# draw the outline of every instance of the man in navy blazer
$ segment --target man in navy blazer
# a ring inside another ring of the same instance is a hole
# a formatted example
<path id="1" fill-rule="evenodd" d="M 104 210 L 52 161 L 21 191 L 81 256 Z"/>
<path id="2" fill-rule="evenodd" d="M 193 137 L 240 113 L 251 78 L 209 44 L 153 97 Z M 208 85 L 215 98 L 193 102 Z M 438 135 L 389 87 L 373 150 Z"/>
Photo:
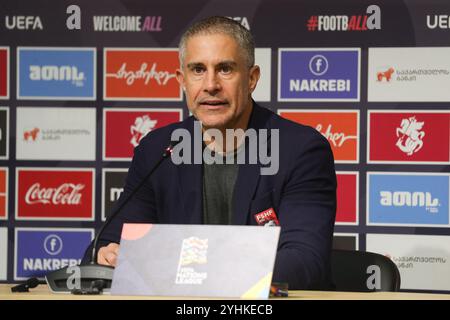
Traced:
<path id="1" fill-rule="evenodd" d="M 195 137 L 203 138 L 201 133 L 213 128 L 225 134 L 226 129 L 242 130 L 268 133 L 263 135 L 257 135 L 259 146 L 266 146 L 272 156 L 276 153 L 275 173 L 261 174 L 268 164 L 263 162 L 251 163 L 247 160 L 252 156 L 251 139 L 244 139 L 240 146 L 233 145 L 232 154 L 236 155 L 237 149 L 242 150 L 247 162 L 226 167 L 209 167 L 203 162 L 195 163 L 194 151 L 190 156 L 191 162 L 178 164 L 170 159 L 164 160 L 155 172 L 105 230 L 99 242 L 98 263 L 115 266 L 122 226 L 124 222 L 145 223 L 186 224 L 219 223 L 241 225 L 254 225 L 270 222 L 282 226 L 273 276 L 273 282 L 287 282 L 290 289 L 328 289 L 332 287 L 330 264 L 330 256 L 336 208 L 336 180 L 333 156 L 327 140 L 314 129 L 291 122 L 256 104 L 251 97 L 259 78 L 259 67 L 254 64 L 254 44 L 250 33 L 238 23 L 223 17 L 211 17 L 194 24 L 183 36 L 180 43 L 180 57 L 181 69 L 177 71 L 177 78 L 185 92 L 188 106 L 193 115 L 185 120 L 150 132 L 136 148 L 121 199 L 132 192 L 154 165 L 160 160 L 162 151 L 172 142 L 175 129 L 181 129 L 194 138 L 184 145 L 190 145 L 195 152 Z M 201 151 L 212 149 L 229 154 L 224 142 L 220 144 L 211 139 L 203 141 Z"/>

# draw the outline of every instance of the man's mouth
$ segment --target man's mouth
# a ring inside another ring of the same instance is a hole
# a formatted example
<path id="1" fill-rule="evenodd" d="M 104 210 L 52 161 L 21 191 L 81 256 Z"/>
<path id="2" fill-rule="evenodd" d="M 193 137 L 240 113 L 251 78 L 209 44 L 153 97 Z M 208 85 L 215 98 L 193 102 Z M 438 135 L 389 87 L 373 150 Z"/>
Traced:
<path id="1" fill-rule="evenodd" d="M 207 107 L 209 109 L 217 109 L 228 106 L 228 102 L 225 100 L 205 100 L 199 103 L 201 104 L 199 105 Z"/>

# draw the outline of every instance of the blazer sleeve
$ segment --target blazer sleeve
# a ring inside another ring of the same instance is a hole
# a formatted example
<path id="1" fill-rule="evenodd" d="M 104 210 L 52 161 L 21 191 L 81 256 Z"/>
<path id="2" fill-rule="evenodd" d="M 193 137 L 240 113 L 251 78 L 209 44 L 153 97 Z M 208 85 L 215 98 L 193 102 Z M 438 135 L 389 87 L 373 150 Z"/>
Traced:
<path id="1" fill-rule="evenodd" d="M 273 281 L 289 283 L 289 289 L 328 289 L 332 288 L 330 261 L 331 250 L 336 209 L 336 178 L 333 155 L 328 141 L 319 134 L 314 133 L 309 142 L 302 145 L 303 151 L 297 153 L 289 167 L 278 210 L 278 214 L 281 227 L 281 231 L 278 250 L 274 270 Z"/>

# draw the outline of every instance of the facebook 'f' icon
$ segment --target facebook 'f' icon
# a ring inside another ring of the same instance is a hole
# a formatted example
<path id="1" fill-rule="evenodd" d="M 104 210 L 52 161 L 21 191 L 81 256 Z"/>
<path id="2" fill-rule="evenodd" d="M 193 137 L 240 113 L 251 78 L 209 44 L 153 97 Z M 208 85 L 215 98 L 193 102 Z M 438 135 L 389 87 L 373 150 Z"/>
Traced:
<path id="1" fill-rule="evenodd" d="M 312 74 L 317 75 L 315 76 L 320 76 L 326 73 L 328 69 L 328 62 L 326 58 L 322 55 L 315 55 L 310 59 L 309 68 Z"/>
<path id="2" fill-rule="evenodd" d="M 50 255 L 56 255 L 60 253 L 63 247 L 63 243 L 61 238 L 57 235 L 53 234 L 51 234 L 45 238 L 44 243 L 44 248 L 46 252 Z"/>

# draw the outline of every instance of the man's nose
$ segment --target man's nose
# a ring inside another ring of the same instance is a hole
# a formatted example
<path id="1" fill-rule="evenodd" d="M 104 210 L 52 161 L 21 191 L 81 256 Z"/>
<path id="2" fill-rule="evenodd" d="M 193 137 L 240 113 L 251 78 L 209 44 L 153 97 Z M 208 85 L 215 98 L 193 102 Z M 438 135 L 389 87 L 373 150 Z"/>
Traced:
<path id="1" fill-rule="evenodd" d="M 210 71 L 206 73 L 204 80 L 204 91 L 205 91 L 211 94 L 214 94 L 221 90 L 221 87 L 220 80 L 218 77 L 217 73 L 213 71 Z"/>

